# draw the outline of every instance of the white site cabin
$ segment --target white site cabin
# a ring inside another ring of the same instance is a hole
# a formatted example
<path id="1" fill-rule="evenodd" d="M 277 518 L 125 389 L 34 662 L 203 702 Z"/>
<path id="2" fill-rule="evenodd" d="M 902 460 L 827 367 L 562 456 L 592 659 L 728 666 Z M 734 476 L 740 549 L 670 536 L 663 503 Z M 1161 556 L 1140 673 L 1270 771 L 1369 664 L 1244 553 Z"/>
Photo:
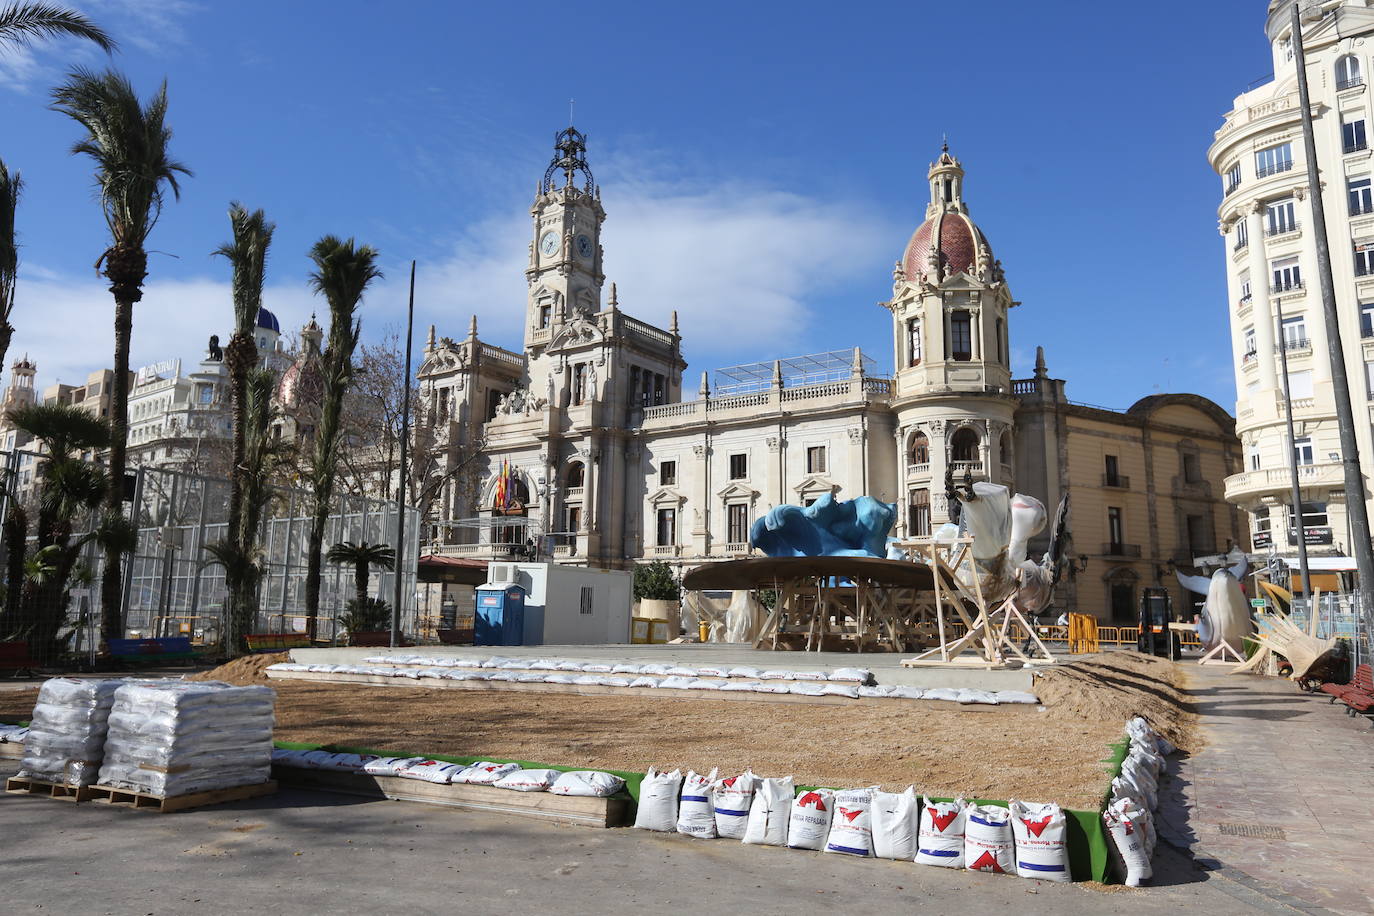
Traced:
<path id="1" fill-rule="evenodd" d="M 630 625 L 632 598 L 632 574 L 628 571 L 590 568 L 538 562 L 493 562 L 489 564 L 487 586 L 518 584 L 526 590 L 523 635 L 523 644 L 528 645 L 622 644 L 630 642 Z"/>

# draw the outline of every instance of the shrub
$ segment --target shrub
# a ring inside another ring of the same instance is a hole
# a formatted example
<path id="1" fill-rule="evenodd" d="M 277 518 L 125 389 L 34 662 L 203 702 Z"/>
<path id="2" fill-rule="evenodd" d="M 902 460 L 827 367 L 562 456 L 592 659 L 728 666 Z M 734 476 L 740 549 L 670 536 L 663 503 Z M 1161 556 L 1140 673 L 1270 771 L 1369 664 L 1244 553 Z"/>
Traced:
<path id="1" fill-rule="evenodd" d="M 659 600 L 676 601 L 680 599 L 681 591 L 679 584 L 674 578 L 671 567 L 663 561 L 655 561 L 648 564 L 636 566 L 633 578 L 634 600 Z"/>

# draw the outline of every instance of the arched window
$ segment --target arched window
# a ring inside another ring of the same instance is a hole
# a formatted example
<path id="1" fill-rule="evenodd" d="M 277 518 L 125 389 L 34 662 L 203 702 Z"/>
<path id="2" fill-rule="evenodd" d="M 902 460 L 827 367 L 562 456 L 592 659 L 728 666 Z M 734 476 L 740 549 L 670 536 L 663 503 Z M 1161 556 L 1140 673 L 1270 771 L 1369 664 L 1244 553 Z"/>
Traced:
<path id="1" fill-rule="evenodd" d="M 962 427 L 953 434 L 950 444 L 950 456 L 952 461 L 959 462 L 979 462 L 979 450 L 980 438 L 976 430 L 969 427 Z"/>
<path id="2" fill-rule="evenodd" d="M 1358 86 L 1363 84 L 1361 64 L 1359 58 L 1354 55 L 1345 55 L 1337 60 L 1335 70 L 1337 89 L 1341 90 Z"/>
<path id="3" fill-rule="evenodd" d="M 909 454 L 909 463 L 913 465 L 924 465 L 930 462 L 929 441 L 925 433 L 917 431 L 912 438 Z"/>
<path id="4" fill-rule="evenodd" d="M 574 463 L 568 470 L 566 485 L 566 489 L 574 489 L 584 487 L 585 479 L 585 471 L 584 466 L 580 463 Z"/>
<path id="5" fill-rule="evenodd" d="M 920 318 L 912 318 L 907 321 L 908 366 L 915 366 L 920 364 L 922 357 L 922 340 Z"/>

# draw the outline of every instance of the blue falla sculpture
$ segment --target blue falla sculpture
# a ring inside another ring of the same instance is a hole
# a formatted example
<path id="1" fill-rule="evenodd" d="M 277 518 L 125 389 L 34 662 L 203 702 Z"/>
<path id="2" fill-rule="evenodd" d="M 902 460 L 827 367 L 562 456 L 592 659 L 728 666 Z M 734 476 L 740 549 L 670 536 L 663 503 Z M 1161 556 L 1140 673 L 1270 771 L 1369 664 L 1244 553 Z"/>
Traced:
<path id="1" fill-rule="evenodd" d="M 753 523 L 750 530 L 750 544 L 771 557 L 834 556 L 861 556 L 886 557 L 888 535 L 897 517 L 896 504 L 882 502 L 870 496 L 861 496 L 852 500 L 837 501 L 832 494 L 826 493 L 809 506 L 779 505 Z"/>

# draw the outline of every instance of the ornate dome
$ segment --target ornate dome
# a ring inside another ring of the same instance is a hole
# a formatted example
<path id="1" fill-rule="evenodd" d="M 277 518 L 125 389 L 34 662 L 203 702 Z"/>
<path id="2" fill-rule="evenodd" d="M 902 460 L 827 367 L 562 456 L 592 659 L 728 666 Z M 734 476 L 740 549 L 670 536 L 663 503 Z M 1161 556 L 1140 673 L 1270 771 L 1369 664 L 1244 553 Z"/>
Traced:
<path id="1" fill-rule="evenodd" d="M 925 221 L 916 229 L 906 247 L 901 262 L 902 272 L 908 282 L 917 283 L 924 281 L 935 283 L 958 273 L 978 274 L 981 270 L 992 268 L 994 263 L 986 237 L 968 215 L 962 196 L 963 169 L 945 146 L 938 160 L 931 165 L 928 175 L 932 195 Z"/>
<path id="2" fill-rule="evenodd" d="M 280 333 L 280 327 L 277 317 L 270 311 L 264 307 L 260 307 L 256 322 L 256 327 Z"/>
<path id="3" fill-rule="evenodd" d="M 319 404 L 323 393 L 324 381 L 318 355 L 314 353 L 307 353 L 291 364 L 283 373 L 278 386 L 278 401 L 283 408 L 289 410 L 295 409 L 305 404 Z"/>

